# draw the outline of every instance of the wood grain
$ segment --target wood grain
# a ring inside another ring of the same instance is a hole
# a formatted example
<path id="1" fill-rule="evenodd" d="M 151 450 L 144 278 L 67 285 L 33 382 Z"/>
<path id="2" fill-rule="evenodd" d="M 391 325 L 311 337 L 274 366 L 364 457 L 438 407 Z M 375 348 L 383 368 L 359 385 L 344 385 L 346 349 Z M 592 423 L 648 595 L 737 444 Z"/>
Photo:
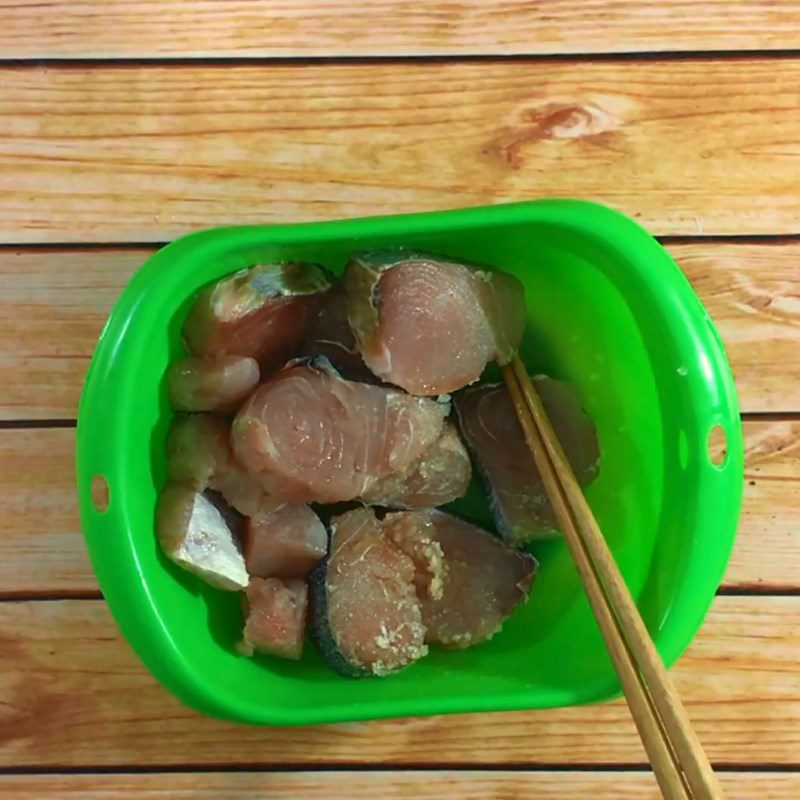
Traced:
<path id="1" fill-rule="evenodd" d="M 31 26 L 31 10 L 17 0 L 1 0 L 0 7 L 0 58 L 194 57 L 359 56 L 590 53 L 615 52 L 798 48 L 799 3 L 715 0 L 694 4 L 679 0 L 591 0 L 541 0 L 532 4 L 511 0 L 428 0 L 411 4 L 396 0 L 370 0 L 359 4 L 356 15 L 350 0 L 299 0 L 129 0 L 36 2 L 36 24 Z"/>
<path id="2" fill-rule="evenodd" d="M 800 375 L 795 375 L 800 355 L 800 242 L 775 241 L 771 243 L 752 244 L 697 243 L 668 245 L 668 250 L 687 276 L 715 323 L 723 341 L 735 378 L 741 408 L 745 412 L 800 411 Z"/>
<path id="3" fill-rule="evenodd" d="M 11 419 L 75 418 L 85 375 L 91 355 L 105 320 L 123 287 L 136 269 L 154 251 L 138 249 L 106 251 L 90 250 L 75 251 L 51 250 L 19 251 L 0 248 L 0 367 L 4 375 L 4 386 L 0 401 L 0 418 Z"/>
<path id="4" fill-rule="evenodd" d="M 0 603 L 0 766 L 29 767 L 151 765 L 170 766 L 387 764 L 429 765 L 484 764 L 642 764 L 646 761 L 627 707 L 621 701 L 595 706 L 544 711 L 437 717 L 287 729 L 245 727 L 203 718 L 184 708 L 152 679 L 119 635 L 102 600 Z M 800 736 L 800 699 L 797 692 L 796 633 L 800 597 L 718 597 L 702 631 L 672 674 L 709 756 L 717 763 L 796 765 Z"/>
<path id="5" fill-rule="evenodd" d="M 651 775 L 647 773 L 626 772 L 594 773 L 588 772 L 554 771 L 444 771 L 394 772 L 266 773 L 262 772 L 182 774 L 175 773 L 5 776 L 0 783 L 0 798 L 11 800 L 129 800 L 132 796 L 142 800 L 290 800 L 313 798 L 332 800 L 500 800 L 593 800 L 612 797 L 616 800 L 660 800 L 661 796 Z M 736 772 L 720 774 L 722 785 L 731 800 L 795 800 L 800 792 L 800 774 Z"/>
<path id="6" fill-rule="evenodd" d="M 119 249 L 50 249 L 18 250 L 0 247 L 0 364 L 6 381 L 0 400 L 0 419 L 33 419 L 74 418 L 88 362 L 105 318 L 121 290 L 136 268 L 154 251 L 150 247 Z M 668 244 L 668 249 L 687 275 L 718 327 L 734 371 L 742 409 L 746 412 L 800 411 L 800 385 L 797 368 L 797 354 L 800 350 L 800 296 L 797 279 L 800 272 L 800 242 L 784 241 L 773 244 L 729 244 L 701 241 L 688 244 Z"/>
<path id="7" fill-rule="evenodd" d="M 363 64 L 208 64 L 16 67 L 0 68 L 0 242 L 160 242 L 199 227 L 232 223 L 270 223 L 437 209 L 546 196 L 576 196 L 605 202 L 637 218 L 655 234 L 774 234 L 800 232 L 800 114 L 800 60 L 787 58 L 700 59 L 662 61 L 393 63 Z"/>
<path id="8" fill-rule="evenodd" d="M 0 525 L 0 594 L 15 595 L 92 592 L 98 589 L 88 563 L 78 520 L 74 471 L 74 429 L 40 429 L 36 430 L 0 430 Z M 746 422 L 746 485 L 739 533 L 723 585 L 727 589 L 757 588 L 771 591 L 800 588 L 800 493 L 796 490 L 800 481 L 800 421 L 790 422 Z"/>

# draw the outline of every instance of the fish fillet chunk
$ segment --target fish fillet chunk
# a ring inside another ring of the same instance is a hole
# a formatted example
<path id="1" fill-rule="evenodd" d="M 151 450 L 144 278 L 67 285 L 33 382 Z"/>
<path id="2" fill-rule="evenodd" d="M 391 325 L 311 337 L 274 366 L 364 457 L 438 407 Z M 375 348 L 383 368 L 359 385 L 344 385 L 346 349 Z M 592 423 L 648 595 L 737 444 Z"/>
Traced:
<path id="1" fill-rule="evenodd" d="M 235 456 L 258 479 L 269 494 L 284 501 L 297 503 L 310 502 L 332 503 L 357 498 L 388 473 L 405 471 L 440 435 L 448 406 L 427 398 L 413 397 L 394 389 L 345 380 L 325 366 L 299 364 L 283 370 L 261 385 L 242 408 L 233 423 L 231 439 Z"/>
<path id="2" fill-rule="evenodd" d="M 524 288 L 517 278 L 501 271 L 422 254 L 389 251 L 356 256 L 349 262 L 345 277 L 349 321 L 364 361 L 378 377 L 415 395 L 429 396 L 449 393 L 476 381 L 489 361 L 494 359 L 503 364 L 511 359 L 519 346 L 525 322 Z"/>
<path id="3" fill-rule="evenodd" d="M 484 481 L 498 528 L 506 540 L 516 546 L 532 540 L 553 538 L 559 535 L 557 520 L 532 456 L 528 448 L 508 391 L 504 384 L 491 384 L 466 390 L 457 395 L 454 401 L 461 431 Z M 577 390 L 570 384 L 543 376 L 535 376 L 534 383 L 550 421 L 579 482 L 585 486 L 592 482 L 598 473 L 599 447 L 596 428 L 582 408 Z"/>
<path id="4" fill-rule="evenodd" d="M 211 501 L 191 488 L 177 484 L 168 484 L 162 491 L 157 505 L 156 526 L 157 535 L 164 553 L 178 565 L 202 578 L 206 582 L 219 588 L 232 591 L 244 589 L 248 584 L 248 577 L 243 557 L 232 533 L 221 513 Z"/>
<path id="5" fill-rule="evenodd" d="M 315 264 L 298 263 L 259 264 L 225 277 L 201 291 L 193 303 L 183 327 L 184 339 L 191 353 L 196 356 L 215 357 L 236 355 L 256 359 L 263 373 L 278 367 L 297 354 L 310 326 L 331 283 L 330 277 L 325 269 Z"/>
<path id="6" fill-rule="evenodd" d="M 449 648 L 465 648 L 489 639 L 500 630 L 504 621 L 519 604 L 527 600 L 537 565 L 534 557 L 512 548 L 488 532 L 445 512 L 431 509 L 419 511 L 392 512 L 383 519 L 383 529 L 415 563 L 417 571 L 417 588 L 421 604 L 426 642 Z"/>
<path id="7" fill-rule="evenodd" d="M 361 495 L 361 499 L 368 504 L 399 508 L 415 508 L 439 506 L 453 501 L 465 494 L 471 475 L 471 464 L 469 456 L 453 422 L 447 420 L 438 439 L 427 448 L 418 459 L 402 472 L 394 472 L 377 481 Z"/>

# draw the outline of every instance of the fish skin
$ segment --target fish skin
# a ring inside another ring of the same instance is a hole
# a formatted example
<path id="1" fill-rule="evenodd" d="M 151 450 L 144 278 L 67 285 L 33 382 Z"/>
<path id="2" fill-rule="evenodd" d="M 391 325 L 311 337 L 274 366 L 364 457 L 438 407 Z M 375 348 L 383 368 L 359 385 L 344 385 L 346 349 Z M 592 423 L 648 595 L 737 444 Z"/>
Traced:
<path id="1" fill-rule="evenodd" d="M 242 555 L 231 531 L 220 512 L 211 501 L 190 487 L 178 484 L 168 484 L 162 491 L 158 500 L 156 516 L 156 533 L 164 553 L 181 567 L 195 574 L 210 585 L 230 591 L 245 589 L 249 580 Z"/>
<path id="2" fill-rule="evenodd" d="M 263 374 L 281 366 L 289 359 L 298 354 L 304 338 L 332 282 L 330 274 L 321 265 L 293 262 L 277 264 L 259 264 L 220 279 L 198 293 L 183 324 L 183 336 L 190 353 L 195 356 L 214 357 L 235 355 L 254 358 L 258 362 Z"/>

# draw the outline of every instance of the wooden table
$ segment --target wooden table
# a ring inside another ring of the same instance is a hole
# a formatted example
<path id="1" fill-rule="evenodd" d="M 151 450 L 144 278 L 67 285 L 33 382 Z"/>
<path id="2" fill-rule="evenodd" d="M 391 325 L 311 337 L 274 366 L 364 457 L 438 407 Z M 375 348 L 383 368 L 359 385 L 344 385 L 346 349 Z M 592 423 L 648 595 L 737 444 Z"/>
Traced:
<path id="1" fill-rule="evenodd" d="M 747 451 L 745 500 L 736 552 L 702 632 L 673 672 L 695 725 L 732 798 L 800 798 L 800 56 L 800 2 L 653 0 L 419 0 L 296 0 L 56 0 L 49 2 L 0 1 L 0 553 L 0 797 L 7 798 L 416 798 L 654 798 L 658 793 L 624 703 L 538 712 L 429 718 L 287 730 L 239 727 L 199 717 L 179 704 L 147 674 L 109 617 L 89 567 L 77 521 L 73 467 L 74 421 L 83 375 L 103 320 L 124 282 L 157 245 L 203 225 L 316 219 L 452 207 L 543 196 L 576 196 L 599 200 L 633 215 L 663 240 L 699 293 L 723 335 L 738 383 Z"/>

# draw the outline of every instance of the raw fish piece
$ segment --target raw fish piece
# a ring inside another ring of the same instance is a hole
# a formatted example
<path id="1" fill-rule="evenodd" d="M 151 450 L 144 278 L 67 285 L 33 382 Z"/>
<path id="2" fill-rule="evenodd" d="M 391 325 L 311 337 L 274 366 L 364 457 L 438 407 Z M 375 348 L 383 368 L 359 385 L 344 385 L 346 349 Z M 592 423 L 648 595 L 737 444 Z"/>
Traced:
<path id="1" fill-rule="evenodd" d="M 156 517 L 156 529 L 158 538 L 165 554 L 183 568 L 196 574 L 208 583 L 219 588 L 233 591 L 245 588 L 249 582 L 243 557 L 228 526 L 219 510 L 203 495 L 183 485 L 167 484 L 159 498 Z"/>
<path id="2" fill-rule="evenodd" d="M 167 471 L 169 481 L 185 483 L 194 486 L 196 490 L 202 492 L 210 486 L 214 476 L 220 469 L 224 468 L 230 458 L 230 448 L 229 444 L 230 426 L 224 419 L 207 414 L 176 414 L 170 426 L 166 439 Z"/>
<path id="3" fill-rule="evenodd" d="M 200 292 L 188 315 L 183 328 L 184 338 L 191 353 L 198 356 L 238 355 L 257 359 L 263 373 L 281 365 L 297 353 L 331 282 L 328 272 L 318 265 L 301 263 L 257 265 L 221 279 Z"/>
<path id="4" fill-rule="evenodd" d="M 261 385 L 241 409 L 233 424 L 231 440 L 236 457 L 258 479 L 269 494 L 288 502 L 335 502 L 353 499 L 361 495 L 375 482 L 389 473 L 405 470 L 439 437 L 449 406 L 429 399 L 413 397 L 397 390 L 344 380 L 329 368 L 316 364 L 290 366 Z"/>
<path id="5" fill-rule="evenodd" d="M 515 550 L 488 532 L 444 512 L 431 510 L 389 513 L 383 521 L 383 529 L 414 561 L 417 567 L 417 585 L 426 633 L 424 641 L 450 648 L 466 648 L 490 638 L 500 630 L 504 621 L 519 604 L 527 600 L 537 564 L 529 554 Z"/>
<path id="6" fill-rule="evenodd" d="M 328 537 L 326 529 L 315 513 L 306 505 L 285 505 L 273 511 L 263 512 L 248 519 L 242 544 L 248 573 L 254 577 L 306 578 L 319 561 L 327 554 Z"/>
<path id="7" fill-rule="evenodd" d="M 246 590 L 245 610 L 246 616 L 242 640 L 237 649 L 244 655 L 250 656 L 254 652 L 265 653 L 297 661 L 301 657 L 304 637 L 308 595 L 308 591 L 305 581 L 298 579 L 252 578 Z"/>
<path id="8" fill-rule="evenodd" d="M 344 377 L 351 380 L 359 380 L 369 382 L 377 382 L 376 378 L 365 364 L 360 354 L 347 317 L 346 297 L 344 286 L 340 284 L 336 286 L 327 293 L 318 316 L 311 324 L 303 349 L 303 354 L 310 359 L 321 357 L 327 358 L 337 371 Z"/>
<path id="9" fill-rule="evenodd" d="M 274 510 L 283 505 L 283 501 L 269 495 L 258 480 L 239 464 L 231 452 L 228 459 L 214 475 L 209 486 L 221 493 L 227 502 L 240 513 L 249 517 Z"/>
<path id="10" fill-rule="evenodd" d="M 345 277 L 349 321 L 365 363 L 378 377 L 417 395 L 435 395 L 448 393 L 476 381 L 491 358 L 506 364 L 513 356 L 521 339 L 525 318 L 524 291 L 521 282 L 507 273 L 422 254 L 397 252 L 366 253 L 350 260 Z"/>
<path id="11" fill-rule="evenodd" d="M 387 675 L 426 655 L 421 607 L 414 587 L 415 563 L 381 532 L 381 525 L 370 508 L 360 508 L 334 519 L 331 528 L 331 549 L 329 555 L 312 574 L 310 581 L 312 608 L 312 634 L 323 658 L 329 666 L 346 676 Z"/>
<path id="12" fill-rule="evenodd" d="M 476 387 L 457 394 L 455 402 L 460 428 L 484 480 L 498 528 L 506 541 L 518 546 L 528 541 L 552 538 L 559 534 L 557 520 L 526 442 L 507 389 L 503 383 Z M 598 471 L 599 449 L 596 428 L 582 408 L 577 390 L 568 383 L 537 375 L 533 381 L 555 431 L 579 482 L 585 486 L 593 481 Z"/>
<path id="13" fill-rule="evenodd" d="M 439 506 L 450 502 L 465 494 L 471 475 L 471 465 L 468 453 L 460 439 L 455 424 L 448 420 L 444 424 L 440 437 L 412 464 L 404 471 L 390 474 L 376 482 L 362 494 L 361 499 L 369 504 L 400 508 L 415 508 Z"/>
<path id="14" fill-rule="evenodd" d="M 188 357 L 172 363 L 167 370 L 166 378 L 170 399 L 174 408 L 181 411 L 234 411 L 238 406 L 258 385 L 260 374 L 258 364 L 253 358 L 237 356 L 221 356 L 214 358 Z"/>
<path id="15" fill-rule="evenodd" d="M 228 503 L 241 513 L 248 516 L 276 508 L 281 502 L 269 497 L 260 483 L 236 461 L 230 447 L 230 425 L 226 420 L 207 414 L 177 414 L 173 421 L 167 436 L 167 474 L 170 481 L 188 484 L 200 492 L 209 488 L 219 491 Z"/>

